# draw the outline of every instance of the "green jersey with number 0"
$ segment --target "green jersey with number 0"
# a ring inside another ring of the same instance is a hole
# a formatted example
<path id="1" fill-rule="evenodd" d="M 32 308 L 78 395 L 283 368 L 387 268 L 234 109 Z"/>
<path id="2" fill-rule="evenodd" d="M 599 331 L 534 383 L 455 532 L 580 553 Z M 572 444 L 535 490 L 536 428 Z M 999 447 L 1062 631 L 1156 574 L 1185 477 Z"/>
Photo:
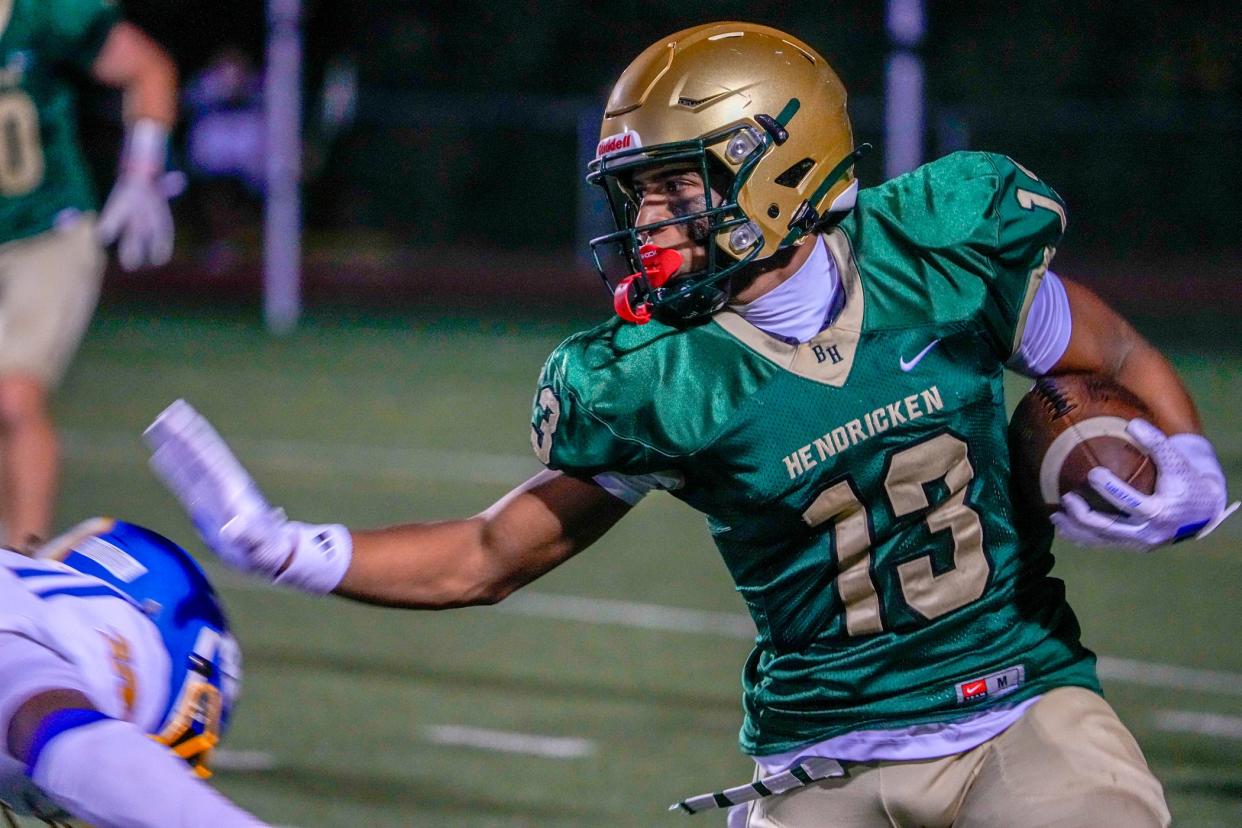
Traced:
<path id="1" fill-rule="evenodd" d="M 548 358 L 534 406 L 532 442 L 544 463 L 572 474 L 675 472 L 685 483 L 672 494 L 701 511 L 757 627 L 756 645 L 744 668 L 743 750 L 767 755 L 858 729 L 893 728 L 949 720 L 1068 684 L 1098 689 L 1092 653 L 1084 649 L 1061 582 L 1051 577 L 1050 531 L 1024 522 L 1010 498 L 1002 367 L 1018 345 L 1030 302 L 1064 229 L 1065 209 L 1055 192 L 1005 156 L 960 152 L 860 194 L 854 211 L 823 238 L 841 276 L 845 304 L 833 323 L 810 342 L 792 345 L 766 335 L 727 309 L 691 329 L 611 322 L 568 339 Z"/>
<path id="2" fill-rule="evenodd" d="M 93 211 L 95 203 L 90 177 L 77 142 L 73 77 L 89 70 L 119 15 L 112 0 L 0 0 L 0 243 L 27 237 L 49 229 L 63 210 Z"/>

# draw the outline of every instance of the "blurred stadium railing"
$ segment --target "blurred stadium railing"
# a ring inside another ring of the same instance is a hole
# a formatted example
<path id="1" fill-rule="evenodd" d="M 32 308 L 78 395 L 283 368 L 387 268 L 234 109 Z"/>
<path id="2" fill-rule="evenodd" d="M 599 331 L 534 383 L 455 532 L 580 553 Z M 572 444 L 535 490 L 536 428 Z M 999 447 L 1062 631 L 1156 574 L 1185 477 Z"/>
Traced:
<path id="1" fill-rule="evenodd" d="M 582 179 L 597 136 L 600 99 L 538 95 L 425 93 L 363 86 L 352 125 L 325 142 L 316 135 L 313 118 L 307 121 L 306 146 L 315 157 L 305 182 L 306 276 L 309 300 L 355 296 L 385 305 L 444 289 L 488 301 L 499 298 L 539 303 L 600 302 L 601 287 L 588 266 L 585 239 L 607 228 L 603 205 Z M 1242 288 L 1234 275 L 1242 261 L 1236 201 L 1242 184 L 1242 103 L 1171 99 L 1124 101 L 1006 98 L 946 106 L 929 102 L 925 145 L 929 159 L 963 147 L 1005 152 L 1041 175 L 1070 202 L 1070 228 L 1058 259 L 1059 269 L 1088 280 L 1122 305 L 1167 298 L 1170 290 L 1195 306 L 1242 306 Z M 201 280 L 247 292 L 257 289 L 257 261 L 247 260 L 237 273 L 204 275 L 194 263 L 194 249 L 205 241 L 190 199 L 181 208 L 180 284 L 185 287 Z M 863 183 L 880 181 L 883 167 L 881 99 L 856 95 L 850 103 L 857 141 L 873 142 L 878 150 L 859 164 Z M 118 288 L 153 289 L 154 274 L 117 278 Z"/>

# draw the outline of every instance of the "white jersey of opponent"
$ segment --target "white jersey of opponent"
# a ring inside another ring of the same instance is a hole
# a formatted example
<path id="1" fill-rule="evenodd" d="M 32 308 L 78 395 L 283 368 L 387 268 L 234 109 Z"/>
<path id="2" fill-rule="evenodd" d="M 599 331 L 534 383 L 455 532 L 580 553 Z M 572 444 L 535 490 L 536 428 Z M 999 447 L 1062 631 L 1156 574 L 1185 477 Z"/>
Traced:
<path id="1" fill-rule="evenodd" d="M 21 814 L 63 815 L 27 778 L 25 766 L 7 753 L 7 735 L 11 716 L 26 700 L 45 690 L 64 688 L 80 690 L 105 715 L 132 723 L 147 733 L 157 730 L 168 704 L 171 662 L 157 628 L 133 602 L 102 581 L 53 561 L 36 560 L 0 547 L 0 799 Z"/>

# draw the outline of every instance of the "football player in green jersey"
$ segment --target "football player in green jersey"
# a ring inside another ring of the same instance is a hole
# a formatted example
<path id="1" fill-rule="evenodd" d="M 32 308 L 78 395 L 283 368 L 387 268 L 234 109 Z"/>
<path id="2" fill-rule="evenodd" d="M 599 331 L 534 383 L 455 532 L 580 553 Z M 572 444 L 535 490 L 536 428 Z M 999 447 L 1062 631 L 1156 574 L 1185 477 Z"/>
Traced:
<path id="1" fill-rule="evenodd" d="M 701 512 L 758 630 L 745 670 L 741 747 L 756 760 L 756 781 L 678 803 L 687 812 L 729 805 L 732 825 L 1157 826 L 1170 821 L 1163 794 L 1133 739 L 1100 695 L 1093 654 L 1083 647 L 1060 580 L 1050 577 L 1052 529 L 1019 513 L 1010 494 L 1002 372 L 1103 371 L 1144 399 L 1157 422 L 1130 424 L 1159 467 L 1156 492 L 1143 496 L 1099 470 L 1097 486 L 1128 517 L 1113 520 L 1068 495 L 1056 525 L 1077 541 L 1149 548 L 1209 531 L 1227 515 L 1224 476 L 1189 397 L 1166 360 L 1090 291 L 1048 270 L 1066 223 L 1065 204 L 1042 180 L 1005 156 L 974 152 L 953 154 L 872 189 L 858 190 L 844 87 L 823 58 L 802 41 L 763 26 L 722 22 L 679 32 L 649 47 L 626 70 L 611 93 L 590 178 L 608 191 L 619 230 L 593 242 L 619 317 L 562 342 L 544 366 L 533 406 L 532 443 L 546 469 L 473 518 L 365 531 L 293 522 L 271 507 L 212 427 L 183 400 L 167 408 L 146 432 L 156 470 L 186 506 L 209 546 L 231 564 L 286 585 L 388 605 L 434 608 L 496 602 L 591 544 L 652 489 L 664 489 Z M 612 280 L 607 262 L 619 258 L 627 266 Z"/>
<path id="2" fill-rule="evenodd" d="M 61 378 L 88 325 L 97 300 L 105 262 L 102 245 L 117 241 L 119 258 L 127 269 L 166 262 L 171 254 L 173 231 L 164 178 L 166 139 L 176 111 L 176 70 L 166 53 L 136 26 L 120 20 L 113 0 L 0 0 L 0 459 L 0 519 L 4 543 L 21 547 L 50 533 L 58 470 L 59 445 L 48 407 L 48 395 Z M 74 81 L 81 74 L 123 91 L 127 135 L 118 177 L 96 226 L 94 194 L 76 136 Z"/>

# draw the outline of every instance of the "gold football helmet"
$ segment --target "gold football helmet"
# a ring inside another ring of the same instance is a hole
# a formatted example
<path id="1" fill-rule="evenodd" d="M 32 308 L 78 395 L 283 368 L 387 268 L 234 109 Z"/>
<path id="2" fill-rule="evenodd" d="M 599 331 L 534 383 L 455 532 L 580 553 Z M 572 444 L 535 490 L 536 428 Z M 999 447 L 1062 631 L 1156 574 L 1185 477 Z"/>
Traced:
<path id="1" fill-rule="evenodd" d="M 675 324 L 711 313 L 728 301 L 728 279 L 745 265 L 805 241 L 817 229 L 853 207 L 857 188 L 852 169 L 856 158 L 844 87 L 828 63 L 806 43 L 774 29 L 750 23 L 718 22 L 680 31 L 648 47 L 625 69 L 608 99 L 595 159 L 590 163 L 587 180 L 606 189 L 618 231 L 590 241 L 595 262 L 623 317 L 642 322 L 648 314 Z M 638 170 L 682 163 L 701 174 L 706 190 L 720 194 L 700 212 L 637 227 L 638 201 L 629 182 Z M 642 235 L 667 224 L 696 222 L 708 221 L 706 270 L 672 279 L 650 279 L 652 253 L 640 254 Z M 607 259 L 618 254 L 632 275 L 614 287 Z M 626 308 L 639 311 L 633 319 Z"/>

